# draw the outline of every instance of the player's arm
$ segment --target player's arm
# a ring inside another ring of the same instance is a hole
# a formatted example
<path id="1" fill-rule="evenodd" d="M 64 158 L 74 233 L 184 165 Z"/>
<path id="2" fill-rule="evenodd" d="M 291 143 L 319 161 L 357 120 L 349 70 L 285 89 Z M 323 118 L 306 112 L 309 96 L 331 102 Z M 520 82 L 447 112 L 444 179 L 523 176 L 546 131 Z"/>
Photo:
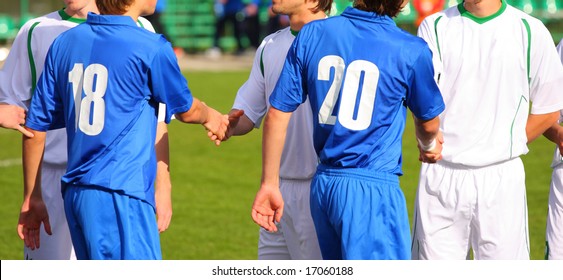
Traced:
<path id="1" fill-rule="evenodd" d="M 555 143 L 559 147 L 560 153 L 563 153 L 563 127 L 557 122 L 556 122 L 543 133 L 544 136 L 551 141 Z"/>
<path id="2" fill-rule="evenodd" d="M 277 231 L 277 227 L 274 222 L 280 222 L 281 218 L 283 214 L 284 204 L 279 187 L 279 173 L 281 158 L 285 140 L 287 127 L 292 113 L 286 113 L 271 107 L 268 112 L 265 119 L 262 146 L 263 146 L 262 155 L 262 171 L 261 186 L 256 195 L 252 208 L 252 217 L 255 223 L 269 231 Z"/>
<path id="3" fill-rule="evenodd" d="M 29 137 L 33 137 L 33 134 L 22 126 L 25 122 L 25 110 L 22 108 L 14 105 L 4 104 L 0 104 L 0 127 L 5 127 L 3 128 L 18 130 L 23 134 Z"/>
<path id="4" fill-rule="evenodd" d="M 237 109 L 232 109 L 229 113 L 229 126 L 227 132 L 227 139 L 232 136 L 237 136 L 244 135 L 252 131 L 255 126 L 254 122 L 253 122 L 245 115 L 243 110 Z"/>
<path id="5" fill-rule="evenodd" d="M 47 210 L 42 198 L 41 187 L 41 164 L 44 151 L 46 132 L 36 131 L 28 128 L 35 136 L 32 138 L 23 135 L 23 149 L 22 153 L 24 177 L 24 200 L 22 205 L 17 228 L 19 237 L 24 240 L 25 246 L 35 249 L 40 247 L 40 227 L 43 222 L 45 230 L 50 236 L 51 231 L 48 214 Z"/>
<path id="6" fill-rule="evenodd" d="M 205 128 L 215 136 L 213 140 L 219 145 L 220 141 L 225 138 L 226 131 L 229 123 L 227 115 L 223 115 L 216 110 L 208 106 L 202 102 L 198 99 L 194 97 L 193 100 L 192 105 L 189 110 L 181 113 L 176 113 L 175 115 L 177 119 L 183 122 L 188 123 L 202 124 Z"/>
<path id="7" fill-rule="evenodd" d="M 442 150 L 443 138 L 439 129 L 440 125 L 440 121 L 438 116 L 429 120 L 421 120 L 417 118 L 413 115 L 415 127 L 415 133 L 417 138 L 418 146 L 420 153 L 419 160 L 430 163 L 434 163 L 442 158 L 441 152 Z"/>
<path id="8" fill-rule="evenodd" d="M 526 128 L 526 132 L 528 143 L 530 143 L 545 132 L 548 128 L 552 127 L 554 123 L 556 123 L 559 117 L 559 111 L 545 114 L 530 114 L 527 121 Z"/>
<path id="9" fill-rule="evenodd" d="M 169 163 L 169 142 L 167 124 L 164 122 L 158 122 L 155 145 L 157 164 L 157 171 L 155 185 L 155 193 L 156 211 L 157 223 L 159 232 L 164 232 L 169 227 L 171 220 L 173 211 L 172 211 L 171 188 L 172 188 L 170 176 Z"/>

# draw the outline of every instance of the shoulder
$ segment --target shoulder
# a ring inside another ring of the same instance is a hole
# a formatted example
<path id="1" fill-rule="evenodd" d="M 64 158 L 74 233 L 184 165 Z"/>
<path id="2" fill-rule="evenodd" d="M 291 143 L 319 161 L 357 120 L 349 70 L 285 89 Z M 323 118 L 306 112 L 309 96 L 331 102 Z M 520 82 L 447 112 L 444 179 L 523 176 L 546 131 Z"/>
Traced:
<path id="1" fill-rule="evenodd" d="M 138 25 L 143 28 L 154 33 L 155 33 L 155 30 L 151 22 L 145 18 L 143 17 L 138 17 Z"/>

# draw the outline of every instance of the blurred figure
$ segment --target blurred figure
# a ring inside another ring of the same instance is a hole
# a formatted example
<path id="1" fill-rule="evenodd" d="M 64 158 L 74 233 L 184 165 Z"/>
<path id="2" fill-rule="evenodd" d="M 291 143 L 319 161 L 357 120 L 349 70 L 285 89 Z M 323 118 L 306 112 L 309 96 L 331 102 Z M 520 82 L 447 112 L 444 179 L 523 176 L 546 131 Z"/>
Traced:
<path id="1" fill-rule="evenodd" d="M 242 24 L 244 20 L 244 13 L 242 12 L 245 6 L 242 0 L 216 0 L 215 4 L 216 26 L 213 47 L 208 54 L 214 57 L 216 56 L 220 56 L 222 50 L 219 42 L 221 37 L 224 35 L 226 23 L 230 22 L 233 28 L 234 36 L 236 43 L 236 47 L 235 54 L 242 54 L 244 50 L 241 39 L 243 32 L 243 28 Z"/>
<path id="2" fill-rule="evenodd" d="M 245 32 L 250 42 L 250 45 L 255 49 L 259 48 L 260 43 L 261 27 L 260 23 L 259 12 L 262 0 L 245 0 L 246 4 L 244 9 L 245 21 Z"/>

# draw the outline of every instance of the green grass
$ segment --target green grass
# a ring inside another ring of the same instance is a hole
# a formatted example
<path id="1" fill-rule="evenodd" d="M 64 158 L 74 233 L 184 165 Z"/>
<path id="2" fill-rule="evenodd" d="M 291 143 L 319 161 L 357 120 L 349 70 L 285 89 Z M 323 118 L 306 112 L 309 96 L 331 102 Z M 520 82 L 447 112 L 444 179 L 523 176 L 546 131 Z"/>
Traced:
<path id="1" fill-rule="evenodd" d="M 187 125 L 174 120 L 169 127 L 171 158 L 171 173 L 173 185 L 173 215 L 171 227 L 161 235 L 163 258 L 168 259 L 202 259 L 207 260 L 238 259 L 247 260 L 256 259 L 258 228 L 250 219 L 250 209 L 255 193 L 259 186 L 261 167 L 261 129 L 242 137 L 234 137 L 217 148 L 208 140 L 204 128 L 198 125 Z M 543 259 L 546 212 L 551 170 L 549 166 L 554 146 L 542 137 L 530 146 L 530 153 L 523 157 L 527 174 L 527 186 L 531 251 L 531 259 Z M 22 196 L 22 184 L 21 165 L 0 166 L 0 259 L 21 259 L 23 244 L 16 235 L 16 227 Z M 186 76 L 193 94 L 210 105 L 225 113 L 230 109 L 237 89 L 248 78 L 248 71 L 234 72 L 187 72 Z M 404 140 L 403 167 L 405 175 L 400 179 L 407 201 L 411 219 L 420 165 L 413 131 L 412 118 L 408 117 Z M 21 158 L 20 134 L 0 128 L 0 162 Z"/>

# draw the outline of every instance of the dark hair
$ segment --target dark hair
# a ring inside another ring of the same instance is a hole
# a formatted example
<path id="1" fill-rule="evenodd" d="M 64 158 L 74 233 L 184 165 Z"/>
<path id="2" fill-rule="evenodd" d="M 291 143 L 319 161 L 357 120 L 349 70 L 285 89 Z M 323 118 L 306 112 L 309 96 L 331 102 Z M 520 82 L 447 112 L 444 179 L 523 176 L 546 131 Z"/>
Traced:
<path id="1" fill-rule="evenodd" d="M 402 4 L 405 0 L 354 0 L 353 6 L 357 9 L 370 12 L 374 12 L 380 15 L 386 15 L 392 17 L 396 17 L 400 13 Z"/>
<path id="2" fill-rule="evenodd" d="M 113 15 L 122 15 L 127 12 L 127 8 L 132 4 L 134 0 L 96 0 L 96 4 L 100 13 L 100 14 Z"/>
<path id="3" fill-rule="evenodd" d="M 328 14 L 330 13 L 333 1 L 334 0 L 318 0 L 318 4 L 317 5 L 313 10 L 315 13 L 320 11 L 324 11 L 327 15 Z"/>

